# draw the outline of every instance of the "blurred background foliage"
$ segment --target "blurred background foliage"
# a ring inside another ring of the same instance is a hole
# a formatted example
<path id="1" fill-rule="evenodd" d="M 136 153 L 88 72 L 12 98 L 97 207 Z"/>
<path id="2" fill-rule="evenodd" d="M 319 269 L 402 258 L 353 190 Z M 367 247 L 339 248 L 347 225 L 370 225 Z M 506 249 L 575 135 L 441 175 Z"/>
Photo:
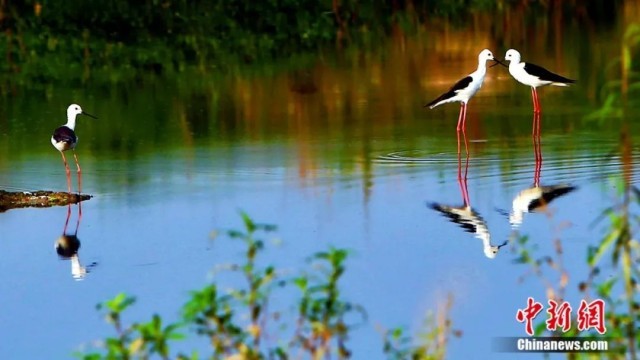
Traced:
<path id="1" fill-rule="evenodd" d="M 85 0 L 72 3 L 42 0 L 0 1 L 0 26 L 4 34 L 0 42 L 6 61 L 0 62 L 0 70 L 4 84 L 30 84 L 55 81 L 82 82 L 88 79 L 112 82 L 135 79 L 143 72 L 159 75 L 183 71 L 188 67 L 195 67 L 200 73 L 222 71 L 242 65 L 286 58 L 303 53 L 318 53 L 324 50 L 351 46 L 368 47 L 379 45 L 384 38 L 396 33 L 415 34 L 434 27 L 469 26 L 469 21 L 481 15 L 492 17 L 496 33 L 508 32 L 509 21 L 524 22 L 552 14 L 568 21 L 590 22 L 590 26 L 613 21 L 622 0 L 563 1 L 559 0 L 438 0 L 434 1 L 420 0 L 364 1 L 346 0 L 276 0 L 249 2 L 235 0 L 227 1 L 147 0 L 133 2 L 121 0 L 109 1 Z"/>

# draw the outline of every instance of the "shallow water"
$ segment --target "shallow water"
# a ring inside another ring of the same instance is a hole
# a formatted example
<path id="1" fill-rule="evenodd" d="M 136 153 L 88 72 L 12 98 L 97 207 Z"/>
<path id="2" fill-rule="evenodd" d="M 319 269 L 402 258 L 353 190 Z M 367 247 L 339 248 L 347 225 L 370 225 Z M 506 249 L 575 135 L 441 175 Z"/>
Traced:
<path id="1" fill-rule="evenodd" d="M 50 131 L 63 122 L 64 110 L 72 98 L 100 120 L 80 119 L 78 153 L 83 170 L 84 191 L 96 197 L 83 204 L 77 235 L 80 241 L 79 261 L 89 271 L 80 282 L 73 279 L 71 261 L 59 259 L 53 247 L 67 221 L 67 207 L 11 210 L 0 215 L 4 255 L 0 263 L 0 329 L 3 335 L 0 358 L 63 358 L 112 332 L 94 306 L 122 291 L 136 296 L 139 302 L 126 314 L 127 320 L 143 319 L 156 312 L 173 318 L 190 290 L 203 286 L 214 266 L 239 258 L 237 246 L 225 239 L 210 240 L 212 231 L 240 227 L 239 209 L 260 222 L 278 225 L 281 244 L 267 252 L 265 261 L 290 270 L 302 267 L 306 256 L 332 245 L 352 249 L 344 284 L 344 296 L 368 309 L 369 324 L 352 332 L 352 345 L 359 358 L 380 358 L 382 344 L 379 328 L 401 326 L 418 329 L 427 310 L 432 309 L 451 292 L 454 298 L 452 321 L 464 336 L 450 341 L 450 358 L 509 358 L 513 355 L 493 353 L 490 342 L 496 336 L 524 336 L 524 326 L 515 321 L 516 309 L 523 307 L 528 296 L 544 298 L 543 286 L 535 279 L 518 282 L 528 268 L 512 263 L 516 257 L 511 244 L 501 248 L 494 260 L 484 256 L 482 242 L 426 205 L 433 202 L 455 206 L 462 205 L 455 127 L 459 106 L 451 104 L 428 111 L 421 106 L 475 66 L 475 47 L 469 49 L 469 60 L 449 53 L 436 69 L 416 64 L 417 53 L 390 47 L 391 59 L 372 59 L 355 68 L 348 62 L 329 65 L 320 62 L 306 71 L 318 91 L 306 95 L 294 92 L 299 72 L 265 76 L 239 76 L 199 82 L 183 89 L 159 80 L 140 88 L 99 91 L 55 88 L 46 96 L 25 92 L 5 101 L 0 119 L 0 187 L 7 190 L 66 189 L 61 158 L 48 142 Z M 578 189 L 553 201 L 546 213 L 524 214 L 518 233 L 530 236 L 541 253 L 552 253 L 552 239 L 562 238 L 571 280 L 568 300 L 577 301 L 577 283 L 585 272 L 586 247 L 600 240 L 604 229 L 590 224 L 613 201 L 622 166 L 619 151 L 622 120 L 588 121 L 583 118 L 597 106 L 591 98 L 593 64 L 578 66 L 577 54 L 584 41 L 549 61 L 543 51 L 527 53 L 540 64 L 572 77 L 588 79 L 569 89 L 542 89 L 541 184 L 572 184 Z M 491 68 L 486 84 L 469 105 L 467 130 L 470 152 L 466 183 L 471 206 L 485 221 L 494 245 L 513 237 L 508 215 L 515 195 L 533 185 L 536 169 L 531 131 L 532 114 L 529 89 L 514 82 L 504 68 Z M 631 122 L 626 132 L 634 145 L 640 141 L 639 124 Z M 74 232 L 79 209 L 73 206 L 67 232 Z M 639 163 L 640 151 L 635 147 L 631 162 Z"/>

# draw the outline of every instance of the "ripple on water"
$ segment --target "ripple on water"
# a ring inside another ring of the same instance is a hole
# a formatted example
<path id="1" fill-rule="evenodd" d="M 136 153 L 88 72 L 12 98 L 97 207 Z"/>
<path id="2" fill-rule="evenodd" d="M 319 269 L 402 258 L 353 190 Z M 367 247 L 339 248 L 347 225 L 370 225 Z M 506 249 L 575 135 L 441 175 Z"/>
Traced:
<path id="1" fill-rule="evenodd" d="M 542 157 L 540 177 L 542 183 L 556 183 L 560 182 L 581 183 L 593 181 L 602 181 L 612 177 L 621 176 L 623 165 L 620 155 L 606 150 L 613 145 L 607 142 L 604 146 L 599 146 L 601 150 L 568 148 L 557 147 L 552 150 L 542 151 Z M 506 185 L 530 182 L 534 180 L 536 165 L 534 159 L 533 149 L 492 149 L 479 154 L 470 153 L 469 165 L 467 178 L 471 181 L 475 179 L 485 181 L 497 181 Z M 373 163 L 388 167 L 406 167 L 410 168 L 436 166 L 440 169 L 450 169 L 443 181 L 455 177 L 458 164 L 458 155 L 454 152 L 437 152 L 427 149 L 407 149 L 372 155 Z M 631 156 L 631 164 L 640 164 L 640 152 L 633 152 Z M 631 183 L 640 183 L 640 174 L 632 171 L 630 178 Z M 462 166 L 465 167 L 465 155 L 462 159 Z"/>
<path id="2" fill-rule="evenodd" d="M 614 156 L 604 154 L 561 154 L 550 156 L 544 156 L 541 166 L 541 178 L 542 182 L 550 182 L 569 181 L 573 183 L 584 182 L 600 182 L 610 178 L 622 175 L 623 162 L 620 156 Z M 524 177 L 529 173 L 533 174 L 534 161 L 530 161 L 517 167 L 506 182 L 516 181 Z M 637 183 L 640 179 L 640 174 L 632 171 L 630 179 L 631 183 Z M 635 164 L 640 163 L 640 152 L 632 154 L 631 162 Z"/>
<path id="3" fill-rule="evenodd" d="M 438 164 L 451 164 L 458 165 L 458 157 L 457 153 L 449 152 L 436 152 L 420 149 L 411 149 L 409 150 L 401 150 L 374 156 L 373 161 L 374 163 L 388 165 L 400 165 L 415 164 L 419 165 L 421 164 L 425 165 L 437 163 Z"/>

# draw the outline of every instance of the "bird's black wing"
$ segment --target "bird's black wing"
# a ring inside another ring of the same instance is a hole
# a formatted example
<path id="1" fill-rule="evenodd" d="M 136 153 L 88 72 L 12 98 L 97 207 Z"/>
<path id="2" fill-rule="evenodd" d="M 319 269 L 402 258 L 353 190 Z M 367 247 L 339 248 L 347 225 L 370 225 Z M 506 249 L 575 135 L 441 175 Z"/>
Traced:
<path id="1" fill-rule="evenodd" d="M 473 222 L 468 219 L 464 219 L 458 214 L 452 212 L 450 206 L 443 205 L 436 203 L 428 203 L 427 206 L 434 210 L 438 211 L 452 222 L 458 225 L 463 228 L 466 232 L 473 233 L 477 233 L 477 226 Z"/>
<path id="2" fill-rule="evenodd" d="M 562 83 L 575 83 L 576 80 L 569 79 L 562 76 L 554 73 L 540 66 L 530 63 L 525 63 L 524 70 L 529 74 L 537 77 L 542 80 L 555 82 Z"/>
<path id="3" fill-rule="evenodd" d="M 75 132 L 68 127 L 66 126 L 63 126 L 56 128 L 53 134 L 53 139 L 57 142 L 76 143 L 77 139 Z"/>
<path id="4" fill-rule="evenodd" d="M 473 79 L 471 76 L 467 76 L 456 83 L 445 93 L 440 96 L 424 106 L 425 107 L 430 107 L 441 101 L 452 97 L 456 95 L 458 91 L 463 89 L 469 86 Z"/>
<path id="5" fill-rule="evenodd" d="M 555 199 L 571 192 L 577 189 L 577 187 L 572 185 L 556 185 L 554 186 L 543 187 L 543 191 L 541 197 L 533 200 L 528 207 L 529 212 L 534 211 L 540 207 L 548 204 Z"/>

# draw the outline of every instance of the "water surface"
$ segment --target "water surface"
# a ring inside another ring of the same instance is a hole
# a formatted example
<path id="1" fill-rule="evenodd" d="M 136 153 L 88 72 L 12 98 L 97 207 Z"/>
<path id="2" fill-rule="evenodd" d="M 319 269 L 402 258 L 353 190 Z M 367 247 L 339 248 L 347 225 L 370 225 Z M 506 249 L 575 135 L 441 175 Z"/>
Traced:
<path id="1" fill-rule="evenodd" d="M 390 45 L 358 62 L 348 59 L 319 61 L 309 67 L 270 75 L 240 74 L 189 79 L 183 83 L 158 79 L 136 87 L 67 89 L 52 85 L 47 93 L 23 91 L 4 101 L 0 115 L 0 186 L 6 190 L 66 189 L 65 176 L 60 156 L 49 144 L 50 131 L 64 122 L 64 110 L 72 100 L 101 119 L 80 119 L 77 128 L 84 190 L 96 197 L 84 203 L 77 235 L 80 241 L 79 262 L 90 271 L 81 281 L 74 280 L 70 261 L 58 259 L 54 246 L 67 220 L 67 207 L 11 210 L 0 215 L 4 255 L 0 263 L 2 358 L 64 358 L 113 332 L 95 309 L 96 304 L 122 291 L 137 296 L 138 302 L 126 315 L 127 320 L 142 320 L 157 312 L 174 320 L 189 291 L 205 285 L 214 266 L 238 259 L 239 247 L 224 238 L 211 239 L 212 230 L 240 228 L 239 209 L 262 223 L 278 224 L 281 243 L 266 253 L 265 261 L 292 271 L 303 267 L 306 256 L 332 245 L 353 250 L 344 284 L 344 296 L 368 309 L 369 323 L 353 332 L 351 345 L 360 358 L 381 358 L 381 328 L 403 326 L 418 330 L 426 313 L 451 293 L 455 303 L 450 318 L 464 336 L 450 341 L 450 358 L 511 358 L 491 351 L 493 336 L 524 336 L 524 326 L 514 321 L 517 309 L 523 307 L 528 296 L 544 298 L 543 286 L 535 279 L 518 280 L 529 269 L 514 263 L 513 245 L 504 246 L 493 260 L 485 257 L 482 242 L 426 205 L 431 202 L 462 206 L 455 129 L 459 106 L 452 104 L 428 111 L 421 106 L 475 67 L 478 48 L 473 42 L 457 50 L 439 50 L 433 45 L 409 43 L 408 48 Z M 555 53 L 540 44 L 523 47 L 522 54 L 560 73 L 581 80 L 576 87 L 542 89 L 541 184 L 572 184 L 578 189 L 553 201 L 545 213 L 525 214 L 517 232 L 528 235 L 542 253 L 552 253 L 553 239 L 562 238 L 572 283 L 567 299 L 578 302 L 577 282 L 584 279 L 586 247 L 599 241 L 605 230 L 589 225 L 613 199 L 621 168 L 619 152 L 622 120 L 588 121 L 583 118 L 598 105 L 593 96 L 600 57 L 585 60 L 580 53 L 600 54 L 612 44 L 582 38 L 578 32 L 569 34 L 564 52 Z M 469 104 L 467 136 L 471 144 L 466 186 L 472 208 L 483 217 L 495 245 L 515 236 L 508 217 L 515 195 L 534 184 L 536 167 L 531 131 L 533 117 L 529 89 L 516 83 L 502 67 L 491 68 L 485 85 Z M 631 122 L 627 130 L 633 144 L 640 142 L 638 124 Z M 74 231 L 79 209 L 74 206 L 67 231 Z M 483 45 L 499 53 L 505 50 L 490 41 Z M 632 153 L 634 164 L 640 157 L 637 148 Z"/>

